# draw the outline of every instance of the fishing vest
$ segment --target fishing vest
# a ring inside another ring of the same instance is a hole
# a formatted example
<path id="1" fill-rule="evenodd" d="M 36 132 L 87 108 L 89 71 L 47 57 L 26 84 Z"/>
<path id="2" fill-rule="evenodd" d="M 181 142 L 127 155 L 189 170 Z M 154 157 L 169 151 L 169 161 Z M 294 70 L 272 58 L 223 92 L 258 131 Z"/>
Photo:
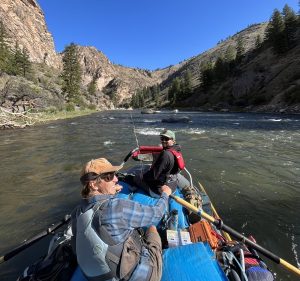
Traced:
<path id="1" fill-rule="evenodd" d="M 141 239 L 137 231 L 134 231 L 124 242 L 117 244 L 113 241 L 110 235 L 103 226 L 99 225 L 100 233 L 98 234 L 92 225 L 95 217 L 102 209 L 107 200 L 97 202 L 91 209 L 90 209 L 83 213 L 80 213 L 77 219 L 76 247 L 77 261 L 85 277 L 90 281 L 102 281 L 111 279 L 115 277 L 119 279 L 128 280 L 130 277 L 136 266 L 139 261 L 139 257 L 142 247 Z M 126 261 L 126 257 L 122 258 L 123 247 L 128 248 L 134 248 L 137 258 L 133 261 Z M 102 220 L 97 219 L 97 222 Z"/>
<path id="2" fill-rule="evenodd" d="M 179 169 L 182 170 L 185 168 L 185 165 L 183 157 L 181 152 L 178 151 L 172 148 L 168 148 L 167 151 L 170 151 L 174 156 Z"/>

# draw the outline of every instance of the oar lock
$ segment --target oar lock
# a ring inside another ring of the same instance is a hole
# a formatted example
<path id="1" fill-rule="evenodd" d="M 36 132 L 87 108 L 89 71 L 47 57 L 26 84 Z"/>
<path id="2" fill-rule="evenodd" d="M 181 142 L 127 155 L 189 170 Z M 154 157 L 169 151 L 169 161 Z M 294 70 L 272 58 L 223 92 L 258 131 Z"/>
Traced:
<path id="1" fill-rule="evenodd" d="M 221 230 L 223 228 L 223 224 L 224 225 L 222 220 L 220 219 L 215 219 L 214 223 L 213 221 L 214 225 L 218 228 L 217 229 Z"/>
<path id="2" fill-rule="evenodd" d="M 50 234 L 54 231 L 50 228 L 51 227 L 47 228 L 46 232 L 48 233 L 46 234 Z"/>

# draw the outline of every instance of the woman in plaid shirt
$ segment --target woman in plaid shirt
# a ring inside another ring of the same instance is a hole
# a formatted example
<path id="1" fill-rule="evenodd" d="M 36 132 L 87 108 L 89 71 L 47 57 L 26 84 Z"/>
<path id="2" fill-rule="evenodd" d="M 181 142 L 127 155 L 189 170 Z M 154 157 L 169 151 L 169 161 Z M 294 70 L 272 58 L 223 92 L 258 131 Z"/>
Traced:
<path id="1" fill-rule="evenodd" d="M 75 242 L 78 262 L 81 269 L 88 280 L 149 280 L 153 281 L 160 280 L 162 271 L 162 259 L 161 257 L 162 247 L 160 238 L 155 227 L 161 219 L 167 207 L 168 201 L 168 197 L 171 193 L 171 189 L 165 185 L 161 187 L 161 196 L 155 206 L 141 205 L 143 204 L 126 199 L 117 198 L 115 195 L 122 187 L 116 183 L 119 181 L 114 173 L 122 167 L 118 166 L 114 166 L 104 158 L 99 158 L 88 162 L 84 167 L 81 174 L 81 181 L 84 187 L 81 193 L 82 197 L 81 204 L 73 211 L 72 218 L 73 242 Z M 82 222 L 82 218 L 89 213 L 93 214 L 88 220 L 91 226 L 88 230 Z M 136 230 L 142 227 L 149 227 L 143 236 Z M 99 237 L 109 247 L 99 247 Z M 94 232 L 98 234 L 95 239 Z"/>

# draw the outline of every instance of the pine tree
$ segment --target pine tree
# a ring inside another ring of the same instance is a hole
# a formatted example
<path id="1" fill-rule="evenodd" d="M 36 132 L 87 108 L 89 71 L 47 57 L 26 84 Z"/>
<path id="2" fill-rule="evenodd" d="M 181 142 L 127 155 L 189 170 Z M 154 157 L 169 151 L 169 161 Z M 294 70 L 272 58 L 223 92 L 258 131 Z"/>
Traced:
<path id="1" fill-rule="evenodd" d="M 237 40 L 236 51 L 236 60 L 239 61 L 244 57 L 245 51 L 244 42 L 242 36 L 238 36 Z"/>
<path id="2" fill-rule="evenodd" d="M 178 96 L 180 96 L 181 89 L 180 88 L 180 82 L 178 78 L 175 78 L 172 82 L 171 86 L 168 91 L 168 97 L 171 104 L 175 104 L 178 98 Z"/>
<path id="3" fill-rule="evenodd" d="M 184 77 L 182 83 L 181 81 L 180 93 L 180 97 L 179 95 L 178 100 L 183 100 L 190 96 L 191 95 L 193 91 L 191 78 L 192 76 L 190 71 L 188 70 L 184 73 Z"/>
<path id="4" fill-rule="evenodd" d="M 23 53 L 20 47 L 19 46 L 18 42 L 16 42 L 15 45 L 13 52 L 12 62 L 11 67 L 11 74 L 16 75 L 20 75 L 20 77 L 23 73 L 22 67 L 23 63 Z"/>
<path id="5" fill-rule="evenodd" d="M 275 9 L 272 15 L 269 23 L 267 27 L 266 34 L 267 41 L 270 42 L 271 45 L 276 53 L 281 54 L 279 53 L 283 53 L 286 51 L 287 47 L 286 39 L 284 31 L 285 29 L 284 22 L 281 13 L 276 9 Z"/>
<path id="6" fill-rule="evenodd" d="M 143 93 L 144 92 L 140 92 L 139 96 L 138 97 L 139 103 L 139 107 L 143 108 L 145 105 L 145 99 Z"/>
<path id="7" fill-rule="evenodd" d="M 62 75 L 63 83 L 62 90 L 65 95 L 66 95 L 68 102 L 72 102 L 76 103 L 78 100 L 80 94 L 81 76 L 81 68 L 80 66 L 78 54 L 77 47 L 74 43 L 72 43 L 66 47 L 63 53 L 63 70 Z"/>
<path id="8" fill-rule="evenodd" d="M 229 45 L 226 50 L 225 52 L 224 59 L 227 63 L 229 63 L 235 60 L 236 56 L 236 49 L 233 45 Z"/>
<path id="9" fill-rule="evenodd" d="M 133 94 L 131 99 L 131 103 L 130 104 L 132 108 L 137 108 L 137 98 L 136 100 L 137 95 L 135 94 Z"/>
<path id="10" fill-rule="evenodd" d="M 223 81 L 227 76 L 229 72 L 228 66 L 224 59 L 222 57 L 218 57 L 214 66 L 214 75 L 217 81 Z"/>
<path id="11" fill-rule="evenodd" d="M 298 2 L 299 9 L 298 12 L 298 27 L 300 27 L 300 0 Z"/>
<path id="12" fill-rule="evenodd" d="M 111 99 L 114 106 L 117 107 L 118 105 L 118 97 L 116 92 L 115 91 L 112 95 Z"/>
<path id="13" fill-rule="evenodd" d="M 298 27 L 300 27 L 300 0 L 298 2 L 298 8 L 299 6 L 298 13 Z"/>
<path id="14" fill-rule="evenodd" d="M 212 62 L 207 62 L 202 66 L 201 75 L 201 88 L 204 90 L 208 90 L 212 85 L 214 79 L 214 75 L 213 66 Z"/>
<path id="15" fill-rule="evenodd" d="M 235 65 L 236 54 L 236 50 L 235 46 L 231 45 L 229 45 L 226 50 L 225 53 L 224 58 L 224 62 L 226 65 L 226 71 L 229 73 L 227 74 L 232 73 L 233 70 Z"/>
<path id="16" fill-rule="evenodd" d="M 11 64 L 12 56 L 11 52 L 8 46 L 8 36 L 5 29 L 3 22 L 0 19 L 0 72 L 4 72 L 9 73 L 11 68 Z"/>
<path id="17" fill-rule="evenodd" d="M 295 36 L 297 29 L 298 22 L 297 21 L 297 16 L 295 12 L 286 4 L 283 9 L 283 17 L 285 30 L 285 34 L 287 46 L 289 48 L 293 47 L 295 44 Z"/>
<path id="18" fill-rule="evenodd" d="M 24 47 L 23 48 L 21 54 L 20 69 L 23 76 L 24 78 L 31 70 L 31 62 L 30 62 L 28 50 Z"/>
<path id="19" fill-rule="evenodd" d="M 159 94 L 159 84 L 155 84 L 152 88 L 152 92 L 151 90 L 152 96 L 152 100 L 155 100 L 156 96 L 160 95 Z"/>
<path id="20" fill-rule="evenodd" d="M 87 88 L 89 94 L 91 95 L 95 95 L 97 89 L 96 86 L 96 77 L 93 77 L 93 78 L 89 84 L 88 86 L 88 90 Z"/>
<path id="21" fill-rule="evenodd" d="M 158 107 L 160 104 L 159 96 L 159 92 L 157 92 L 154 97 L 155 106 Z"/>
<path id="22" fill-rule="evenodd" d="M 262 39 L 261 35 L 259 33 L 256 38 L 255 45 L 255 49 L 260 49 L 262 45 L 263 40 Z"/>

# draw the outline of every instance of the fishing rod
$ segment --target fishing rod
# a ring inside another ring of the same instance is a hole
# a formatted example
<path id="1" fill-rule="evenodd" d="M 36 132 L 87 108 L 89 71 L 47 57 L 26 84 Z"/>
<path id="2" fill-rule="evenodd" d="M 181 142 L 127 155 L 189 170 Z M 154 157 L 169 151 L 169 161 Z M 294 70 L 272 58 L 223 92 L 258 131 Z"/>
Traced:
<path id="1" fill-rule="evenodd" d="M 279 257 L 270 251 L 264 248 L 243 235 L 230 227 L 224 224 L 221 219 L 216 219 L 203 211 L 201 208 L 199 209 L 182 199 L 178 197 L 171 194 L 169 197 L 173 198 L 176 202 L 202 217 L 214 224 L 218 229 L 223 230 L 231 235 L 235 238 L 243 242 L 268 258 L 278 264 L 280 264 L 289 270 L 299 275 L 300 275 L 300 269 L 296 267 L 284 260 Z"/>
<path id="2" fill-rule="evenodd" d="M 71 217 L 70 215 L 65 215 L 63 219 L 58 222 L 54 224 L 53 224 L 45 230 L 31 238 L 22 242 L 22 244 L 18 246 L 9 252 L 0 257 L 0 264 L 10 259 L 37 242 L 46 236 L 50 234 L 52 234 L 59 228 L 70 221 Z"/>

